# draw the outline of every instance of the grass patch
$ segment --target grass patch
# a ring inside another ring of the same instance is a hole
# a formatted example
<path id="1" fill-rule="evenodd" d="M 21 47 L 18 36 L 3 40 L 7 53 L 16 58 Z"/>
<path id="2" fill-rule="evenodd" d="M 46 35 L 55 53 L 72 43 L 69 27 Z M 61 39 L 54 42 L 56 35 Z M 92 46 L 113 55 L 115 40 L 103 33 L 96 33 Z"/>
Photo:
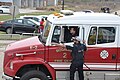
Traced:
<path id="1" fill-rule="evenodd" d="M 2 21 L 7 20 L 12 18 L 12 16 L 10 15 L 4 15 L 0 16 L 0 21 Z"/>
<path id="2" fill-rule="evenodd" d="M 20 16 L 29 15 L 48 15 L 54 12 L 52 11 L 48 11 L 46 12 L 39 12 L 27 13 L 23 13 L 16 16 L 16 18 L 19 18 Z M 12 19 L 12 15 L 3 15 L 1 16 L 0 17 L 0 21 L 4 21 L 7 20 Z"/>
<path id="3" fill-rule="evenodd" d="M 7 34 L 4 32 L 0 31 L 0 34 Z"/>

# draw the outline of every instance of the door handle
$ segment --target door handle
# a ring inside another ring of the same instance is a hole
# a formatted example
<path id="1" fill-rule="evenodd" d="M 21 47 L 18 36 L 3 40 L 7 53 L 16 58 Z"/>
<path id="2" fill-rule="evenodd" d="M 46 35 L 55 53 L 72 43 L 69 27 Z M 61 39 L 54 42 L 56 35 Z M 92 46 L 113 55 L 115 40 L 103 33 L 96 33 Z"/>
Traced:
<path id="1" fill-rule="evenodd" d="M 116 58 L 116 54 L 112 54 L 112 60 L 115 60 Z"/>
<path id="2" fill-rule="evenodd" d="M 61 50 L 57 49 L 56 52 L 61 52 Z"/>

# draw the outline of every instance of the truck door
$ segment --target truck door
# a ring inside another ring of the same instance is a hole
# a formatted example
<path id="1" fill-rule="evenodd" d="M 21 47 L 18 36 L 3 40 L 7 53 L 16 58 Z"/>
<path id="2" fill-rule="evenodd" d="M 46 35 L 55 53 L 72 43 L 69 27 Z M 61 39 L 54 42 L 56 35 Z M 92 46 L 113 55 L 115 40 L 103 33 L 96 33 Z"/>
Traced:
<path id="1" fill-rule="evenodd" d="M 85 54 L 85 66 L 89 67 L 89 69 L 94 70 L 115 70 L 117 66 L 116 67 L 117 53 L 117 42 L 116 40 L 117 36 L 116 38 L 117 27 L 116 27 L 109 25 L 111 26 L 106 25 L 108 26 L 104 25 L 104 26 L 102 25 L 100 26 L 91 26 L 89 30 L 89 35 L 88 33 L 87 38 L 88 38 L 86 42 L 88 48 Z"/>
<path id="2" fill-rule="evenodd" d="M 50 65 L 56 69 L 64 69 L 64 68 L 68 69 L 70 67 L 68 65 L 70 64 L 65 62 L 70 62 L 70 52 L 66 50 L 62 50 L 62 48 L 55 45 L 53 44 L 59 44 L 60 38 L 61 37 L 63 36 L 61 36 L 62 30 L 61 26 L 55 26 L 52 37 L 51 42 L 51 46 L 49 46 L 49 61 Z"/>
<path id="3" fill-rule="evenodd" d="M 53 68 L 54 67 L 56 69 L 69 69 L 70 68 L 71 58 L 71 51 L 61 48 L 63 47 L 54 46 L 56 45 L 53 45 L 49 46 L 49 61 Z M 67 36 L 69 36 L 69 31 L 70 33 L 69 29 L 72 27 L 68 26 L 60 26 L 62 27 L 58 26 L 55 26 L 52 37 L 51 42 L 51 44 L 62 43 L 62 42 L 66 45 L 72 45 L 73 43 L 73 41 L 69 42 L 71 41 L 66 39 L 68 39 Z M 78 29 L 75 25 L 76 29 L 77 31 Z"/>

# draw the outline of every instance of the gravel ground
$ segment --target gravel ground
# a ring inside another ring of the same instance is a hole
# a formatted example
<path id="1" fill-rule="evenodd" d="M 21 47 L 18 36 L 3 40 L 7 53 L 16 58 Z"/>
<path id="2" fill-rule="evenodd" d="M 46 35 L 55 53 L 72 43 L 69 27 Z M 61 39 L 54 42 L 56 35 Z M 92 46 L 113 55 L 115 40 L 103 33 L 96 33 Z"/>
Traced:
<path id="1" fill-rule="evenodd" d="M 19 12 L 21 13 L 25 13 L 38 12 L 45 12 L 45 10 L 35 10 L 31 9 L 27 8 L 29 9 L 19 9 Z"/>

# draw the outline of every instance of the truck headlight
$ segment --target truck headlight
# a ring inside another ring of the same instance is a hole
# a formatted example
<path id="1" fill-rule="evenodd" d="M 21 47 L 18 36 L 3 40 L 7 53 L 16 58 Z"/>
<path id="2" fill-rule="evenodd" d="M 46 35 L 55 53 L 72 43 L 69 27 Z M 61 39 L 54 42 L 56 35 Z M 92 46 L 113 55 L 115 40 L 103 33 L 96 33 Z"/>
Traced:
<path id="1" fill-rule="evenodd" d="M 13 62 L 10 62 L 10 69 L 13 69 Z"/>

